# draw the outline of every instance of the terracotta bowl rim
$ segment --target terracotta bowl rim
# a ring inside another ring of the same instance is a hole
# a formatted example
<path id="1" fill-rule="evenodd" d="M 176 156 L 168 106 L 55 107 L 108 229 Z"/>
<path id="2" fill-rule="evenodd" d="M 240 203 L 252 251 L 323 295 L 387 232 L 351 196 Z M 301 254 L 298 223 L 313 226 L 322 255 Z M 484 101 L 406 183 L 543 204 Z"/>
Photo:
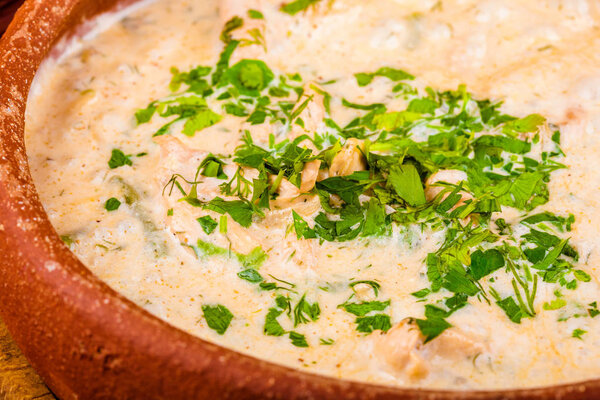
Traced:
<path id="1" fill-rule="evenodd" d="M 79 393 L 60 372 L 51 370 L 48 355 L 32 343 L 40 334 L 23 332 L 31 321 L 22 322 L 21 313 L 29 306 L 17 291 L 25 281 L 36 289 L 43 286 L 59 304 L 70 304 L 67 316 L 59 317 L 71 321 L 82 319 L 90 324 L 102 325 L 116 312 L 126 326 L 121 328 L 107 327 L 101 333 L 103 340 L 115 341 L 117 348 L 125 343 L 130 353 L 146 352 L 147 357 L 164 358 L 165 366 L 198 372 L 198 376 L 218 376 L 221 381 L 215 384 L 220 387 L 239 386 L 236 380 L 247 371 L 255 370 L 262 381 L 255 390 L 240 386 L 241 393 L 258 398 L 267 392 L 273 398 L 333 398 L 351 394 L 355 398 L 421 398 L 440 399 L 463 398 L 468 399 L 507 398 L 580 398 L 600 393 L 600 379 L 536 388 L 497 390 L 438 390 L 385 386 L 339 379 L 292 369 L 236 352 L 191 335 L 157 318 L 117 293 L 93 275 L 62 242 L 50 224 L 33 185 L 24 149 L 24 116 L 29 88 L 42 58 L 48 55 L 58 38 L 75 31 L 66 27 L 68 17 L 92 0 L 26 0 L 0 42 L 0 92 L 3 97 L 0 112 L 0 250 L 3 254 L 0 259 L 0 297 L 1 313 L 12 335 L 49 386 L 59 395 L 70 398 Z M 135 0 L 103 0 L 110 8 L 113 2 L 124 4 Z M 212 368 L 226 368 L 212 375 L 204 369 L 208 365 Z M 11 270 L 12 263 L 25 266 L 22 271 Z M 174 346 L 163 350 L 163 342 L 167 338 Z M 285 384 L 266 382 L 275 379 Z M 182 347 L 184 351 L 176 350 L 175 345 Z M 201 365 L 193 359 L 203 360 Z"/>

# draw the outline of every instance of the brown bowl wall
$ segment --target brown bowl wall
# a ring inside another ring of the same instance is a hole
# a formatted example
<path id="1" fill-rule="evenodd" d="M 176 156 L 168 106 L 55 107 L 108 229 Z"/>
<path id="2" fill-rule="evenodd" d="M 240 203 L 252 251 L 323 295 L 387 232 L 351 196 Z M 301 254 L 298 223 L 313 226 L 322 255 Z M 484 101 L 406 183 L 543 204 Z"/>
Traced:
<path id="1" fill-rule="evenodd" d="M 24 115 L 28 92 L 37 68 L 59 38 L 76 33 L 78 24 L 103 11 L 125 5 L 133 0 L 27 0 L 0 42 L 0 312 L 14 338 L 32 364 L 55 393 L 63 399 L 295 399 L 543 399 L 587 399 L 600 397 L 600 380 L 569 385 L 516 391 L 431 391 L 395 388 L 355 383 L 308 374 L 279 366 L 231 351 L 189 335 L 157 319 L 121 296 L 95 277 L 63 244 L 51 225 L 40 202 L 31 178 L 24 146 Z"/>

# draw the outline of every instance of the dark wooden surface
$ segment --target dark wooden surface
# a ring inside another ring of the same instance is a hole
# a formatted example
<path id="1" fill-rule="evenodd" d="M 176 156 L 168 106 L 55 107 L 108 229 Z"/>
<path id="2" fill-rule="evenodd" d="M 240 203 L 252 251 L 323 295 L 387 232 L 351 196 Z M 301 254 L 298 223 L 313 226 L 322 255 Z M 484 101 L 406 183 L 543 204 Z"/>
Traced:
<path id="1" fill-rule="evenodd" d="M 49 400 L 54 400 L 55 398 L 36 373 L 13 341 L 4 323 L 0 319 L 0 399 L 9 400 L 26 400 L 30 399 Z M 0 0 L 0 36 L 3 33 L 10 22 L 14 13 L 24 0 Z"/>

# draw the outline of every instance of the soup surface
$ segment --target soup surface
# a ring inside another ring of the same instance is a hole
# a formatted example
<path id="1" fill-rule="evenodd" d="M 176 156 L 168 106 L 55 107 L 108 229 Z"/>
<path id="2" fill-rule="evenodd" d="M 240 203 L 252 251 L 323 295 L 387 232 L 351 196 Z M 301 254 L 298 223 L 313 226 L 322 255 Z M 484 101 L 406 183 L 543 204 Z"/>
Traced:
<path id="1" fill-rule="evenodd" d="M 600 9 L 595 1 L 575 0 L 516 1 L 298 0 L 284 4 L 279 0 L 146 0 L 118 13 L 98 17 L 87 36 L 64 44 L 61 57 L 44 62 L 30 93 L 25 137 L 32 173 L 47 213 L 63 240 L 99 278 L 151 313 L 190 333 L 241 352 L 306 371 L 348 379 L 394 385 L 445 388 L 501 388 L 545 385 L 600 377 L 600 321 L 599 312 L 600 214 Z"/>

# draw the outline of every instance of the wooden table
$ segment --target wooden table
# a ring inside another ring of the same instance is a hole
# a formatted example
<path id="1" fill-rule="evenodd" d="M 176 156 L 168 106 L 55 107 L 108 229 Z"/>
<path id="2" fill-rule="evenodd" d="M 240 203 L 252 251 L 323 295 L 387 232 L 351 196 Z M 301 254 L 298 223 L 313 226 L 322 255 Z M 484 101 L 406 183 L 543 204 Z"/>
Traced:
<path id="1" fill-rule="evenodd" d="M 4 323 L 0 319 L 0 399 L 9 400 L 24 400 L 28 399 L 51 400 L 55 400 L 55 398 L 36 373 L 13 341 Z"/>
<path id="2" fill-rule="evenodd" d="M 13 341 L 4 323 L 0 319 L 0 399 L 7 400 L 26 400 L 30 399 L 49 400 L 55 400 L 55 398 L 36 373 Z M 0 36 L 1 36 L 16 10 L 23 0 L 0 0 Z"/>

